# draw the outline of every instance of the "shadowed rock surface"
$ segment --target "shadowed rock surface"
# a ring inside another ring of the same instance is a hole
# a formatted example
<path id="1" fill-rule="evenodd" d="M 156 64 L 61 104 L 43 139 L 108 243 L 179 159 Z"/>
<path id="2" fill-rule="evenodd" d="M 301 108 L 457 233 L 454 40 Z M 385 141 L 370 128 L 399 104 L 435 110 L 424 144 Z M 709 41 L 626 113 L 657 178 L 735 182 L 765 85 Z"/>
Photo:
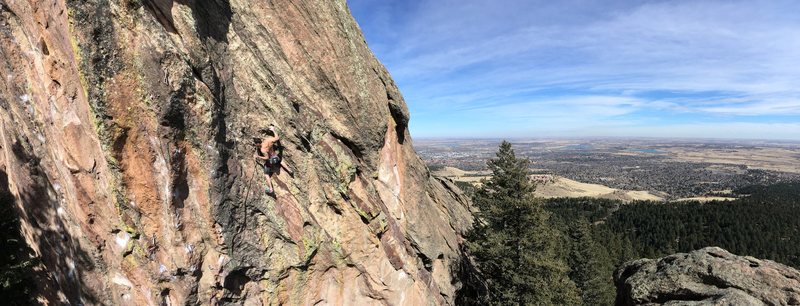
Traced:
<path id="1" fill-rule="evenodd" d="M 617 305 L 800 305 L 800 272 L 787 266 L 768 260 L 761 260 L 747 256 L 737 256 L 717 247 L 708 247 L 688 253 L 680 253 L 655 260 L 641 259 L 629 262 L 621 266 L 615 273 L 615 281 L 617 288 Z"/>
<path id="2" fill-rule="evenodd" d="M 432 177 L 412 147 L 407 127 L 409 114 L 403 98 L 383 66 L 372 55 L 344 0 L 293 0 L 271 1 L 229 0 L 0 0 L 0 169 L 8 174 L 8 185 L 21 216 L 23 237 L 42 260 L 38 280 L 40 298 L 52 304 L 176 305 L 191 304 L 275 304 L 416 305 L 451 304 L 458 284 L 451 276 L 462 234 L 472 222 L 466 197 L 452 184 Z M 266 196 L 263 176 L 253 160 L 254 142 L 272 122 L 283 138 L 285 170 L 275 175 L 276 196 Z"/>

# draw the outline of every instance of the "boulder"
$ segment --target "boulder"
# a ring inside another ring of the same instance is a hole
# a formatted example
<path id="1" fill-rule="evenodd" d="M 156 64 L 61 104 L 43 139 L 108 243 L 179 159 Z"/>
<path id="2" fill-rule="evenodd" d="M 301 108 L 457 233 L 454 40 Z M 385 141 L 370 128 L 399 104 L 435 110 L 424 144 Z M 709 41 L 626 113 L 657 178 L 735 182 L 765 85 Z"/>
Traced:
<path id="1" fill-rule="evenodd" d="M 693 252 L 676 254 L 657 259 L 641 259 L 625 263 L 615 271 L 614 279 L 617 289 L 617 305 L 800 305 L 800 272 L 790 267 L 768 260 L 762 260 L 747 256 L 737 256 L 717 247 L 707 247 Z"/>

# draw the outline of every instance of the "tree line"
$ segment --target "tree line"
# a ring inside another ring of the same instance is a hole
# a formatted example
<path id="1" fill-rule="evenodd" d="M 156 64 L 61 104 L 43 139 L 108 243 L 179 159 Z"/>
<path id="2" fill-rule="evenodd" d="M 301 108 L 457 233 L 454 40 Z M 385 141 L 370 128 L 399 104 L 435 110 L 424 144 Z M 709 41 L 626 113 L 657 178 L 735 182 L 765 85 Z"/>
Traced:
<path id="1" fill-rule="evenodd" d="M 494 158 L 487 163 L 493 175 L 471 192 L 477 211 L 474 228 L 466 235 L 465 254 L 473 275 L 462 278 L 462 289 L 458 292 L 456 303 L 463 305 L 613 305 L 616 294 L 612 279 L 614 269 L 628 260 L 645 257 L 655 258 L 678 252 L 686 252 L 708 246 L 719 246 L 736 254 L 774 260 L 798 268 L 800 261 L 800 182 L 784 183 L 767 186 L 753 186 L 735 190 L 742 198 L 732 201 L 715 201 L 657 202 L 641 201 L 625 204 L 615 200 L 584 198 L 537 199 L 532 194 L 535 187 L 527 178 L 528 160 L 516 156 L 509 142 L 503 142 Z"/>

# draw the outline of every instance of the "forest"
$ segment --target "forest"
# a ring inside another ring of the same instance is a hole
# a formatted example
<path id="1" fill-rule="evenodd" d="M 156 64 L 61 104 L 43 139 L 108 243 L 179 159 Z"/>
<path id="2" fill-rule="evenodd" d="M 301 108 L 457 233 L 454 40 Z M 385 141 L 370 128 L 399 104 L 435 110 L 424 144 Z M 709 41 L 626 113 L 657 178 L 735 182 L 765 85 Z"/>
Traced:
<path id="1" fill-rule="evenodd" d="M 502 143 L 495 159 L 490 160 L 488 165 L 493 174 L 481 187 L 468 191 L 479 210 L 474 229 L 467 236 L 466 250 L 479 275 L 466 281 L 456 300 L 461 304 L 502 305 L 559 305 L 613 305 L 615 296 L 612 275 L 617 266 L 632 259 L 661 257 L 678 252 L 686 252 L 709 246 L 721 247 L 735 254 L 773 260 L 800 269 L 800 182 L 788 182 L 765 186 L 751 186 L 733 190 L 738 200 L 702 202 L 695 201 L 663 202 L 640 201 L 631 203 L 595 198 L 573 198 L 539 199 L 529 195 L 536 187 L 526 179 L 528 161 L 515 155 L 509 143 Z"/>
<path id="2" fill-rule="evenodd" d="M 624 241 L 630 242 L 634 257 L 656 258 L 677 252 L 685 252 L 708 246 L 718 246 L 737 254 L 772 260 L 800 269 L 800 182 L 791 182 L 765 186 L 753 186 L 735 190 L 741 198 L 733 201 L 713 201 L 709 202 L 687 201 L 666 203 L 641 201 L 625 204 L 616 201 L 597 199 L 553 199 L 545 202 L 545 207 L 553 213 L 555 224 L 570 224 L 570 220 L 583 219 L 592 224 L 595 239 L 604 241 L 608 239 L 607 235 L 611 234 Z M 614 254 L 621 250 L 608 250 Z"/>

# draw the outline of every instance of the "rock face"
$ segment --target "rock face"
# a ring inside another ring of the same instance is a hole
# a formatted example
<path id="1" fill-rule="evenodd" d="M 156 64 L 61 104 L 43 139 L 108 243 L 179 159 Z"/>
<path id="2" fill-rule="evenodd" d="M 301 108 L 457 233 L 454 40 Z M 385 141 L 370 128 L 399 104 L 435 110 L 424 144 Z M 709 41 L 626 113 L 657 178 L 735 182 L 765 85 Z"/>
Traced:
<path id="1" fill-rule="evenodd" d="M 418 305 L 451 304 L 457 285 L 450 274 L 457 259 L 461 233 L 472 224 L 467 200 L 455 186 L 432 177 L 412 147 L 407 127 L 409 114 L 403 98 L 385 69 L 372 55 L 344 0 L 35 0 L 0 0 L 0 170 L 9 177 L 4 187 L 13 193 L 23 221 L 23 235 L 43 261 L 37 269 L 41 300 L 53 304 L 175 305 L 180 304 L 275 304 Z M 265 195 L 264 176 L 255 163 L 253 138 L 260 138 L 269 123 L 275 123 L 282 138 L 285 169 L 274 176 L 276 196 Z"/>
<path id="2" fill-rule="evenodd" d="M 761 260 L 747 256 L 736 256 L 718 247 L 709 247 L 697 251 L 672 255 L 656 260 L 642 259 L 626 263 L 615 272 L 615 281 L 617 288 L 617 305 L 800 305 L 800 272 L 787 266 L 767 260 Z"/>

